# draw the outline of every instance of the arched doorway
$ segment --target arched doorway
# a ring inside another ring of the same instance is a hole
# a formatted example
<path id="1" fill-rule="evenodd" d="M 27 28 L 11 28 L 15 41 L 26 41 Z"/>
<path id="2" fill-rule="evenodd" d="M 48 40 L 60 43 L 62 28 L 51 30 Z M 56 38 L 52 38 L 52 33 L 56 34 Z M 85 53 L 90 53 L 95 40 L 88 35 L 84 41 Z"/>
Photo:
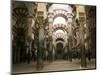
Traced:
<path id="1" fill-rule="evenodd" d="M 58 60 L 63 58 L 63 52 L 64 52 L 63 48 L 63 44 L 59 42 L 59 43 L 56 44 L 56 59 L 58 59 Z"/>

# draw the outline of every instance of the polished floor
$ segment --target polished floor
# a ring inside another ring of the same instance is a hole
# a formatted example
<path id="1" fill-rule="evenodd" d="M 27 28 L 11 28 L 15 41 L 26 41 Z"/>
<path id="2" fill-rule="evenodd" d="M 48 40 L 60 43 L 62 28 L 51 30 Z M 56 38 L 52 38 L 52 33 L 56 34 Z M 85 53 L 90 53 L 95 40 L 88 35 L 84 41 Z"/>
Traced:
<path id="1" fill-rule="evenodd" d="M 96 67 L 95 63 L 95 59 L 93 59 L 90 61 L 87 60 L 87 68 L 82 68 L 80 62 L 80 60 L 76 59 L 74 60 L 73 58 L 72 62 L 65 60 L 57 60 L 50 63 L 46 62 L 44 62 L 44 66 L 41 70 L 37 70 L 36 67 L 36 62 L 31 62 L 30 64 L 24 63 L 18 64 L 14 64 L 12 68 L 12 73 L 24 73 L 37 72 L 47 72 L 50 71 L 48 72 L 53 71 L 60 71 L 69 70 L 73 70 L 86 69 L 95 69 Z"/>

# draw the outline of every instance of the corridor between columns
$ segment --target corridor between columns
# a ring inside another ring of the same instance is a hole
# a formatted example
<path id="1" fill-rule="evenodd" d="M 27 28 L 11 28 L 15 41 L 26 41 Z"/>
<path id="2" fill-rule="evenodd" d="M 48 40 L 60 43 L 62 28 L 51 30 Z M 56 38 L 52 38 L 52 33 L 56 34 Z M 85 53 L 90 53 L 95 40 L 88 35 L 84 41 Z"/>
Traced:
<path id="1" fill-rule="evenodd" d="M 18 73 L 37 72 L 58 71 L 67 70 L 86 69 L 95 69 L 96 67 L 96 7 L 94 6 L 81 5 L 65 4 L 48 3 L 34 2 L 28 2 L 16 1 L 12 1 L 12 18 L 11 16 L 12 22 L 12 35 L 12 72 L 14 73 Z M 27 67 L 26 69 L 22 67 Z"/>

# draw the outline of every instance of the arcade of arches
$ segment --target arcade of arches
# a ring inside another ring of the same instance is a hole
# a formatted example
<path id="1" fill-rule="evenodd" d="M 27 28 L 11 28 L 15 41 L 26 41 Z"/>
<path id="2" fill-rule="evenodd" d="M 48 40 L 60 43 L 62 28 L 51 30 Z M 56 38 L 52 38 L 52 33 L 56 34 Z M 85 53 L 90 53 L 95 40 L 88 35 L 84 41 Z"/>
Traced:
<path id="1" fill-rule="evenodd" d="M 37 66 L 40 67 L 44 65 L 42 64 L 46 61 L 50 62 L 48 63 L 58 60 L 64 60 L 68 61 L 73 62 L 73 59 L 77 59 L 81 60 L 81 62 L 80 66 L 83 67 L 87 67 L 87 59 L 91 60 L 96 58 L 96 7 L 94 6 L 73 5 L 69 4 L 56 4 L 50 3 L 26 2 L 21 2 L 13 1 L 12 4 L 12 60 L 13 64 L 20 63 L 25 63 L 27 60 L 28 58 L 28 62 L 33 61 L 33 62 L 37 62 Z"/>

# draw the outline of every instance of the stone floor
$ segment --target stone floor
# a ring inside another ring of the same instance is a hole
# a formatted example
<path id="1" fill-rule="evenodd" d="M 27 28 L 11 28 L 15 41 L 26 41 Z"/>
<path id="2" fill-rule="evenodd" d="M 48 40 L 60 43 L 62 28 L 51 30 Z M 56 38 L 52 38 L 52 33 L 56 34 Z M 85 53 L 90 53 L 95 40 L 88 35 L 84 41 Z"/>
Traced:
<path id="1" fill-rule="evenodd" d="M 12 65 L 12 73 L 22 73 L 35 72 L 41 72 L 54 71 L 60 71 L 69 70 L 73 70 L 86 69 L 95 69 L 96 67 L 95 63 L 95 59 L 93 59 L 90 61 L 87 60 L 87 68 L 81 68 L 80 60 L 76 59 L 75 61 L 73 58 L 72 62 L 65 60 L 57 60 L 50 63 L 46 62 L 45 61 L 43 69 L 39 70 L 36 69 L 36 63 L 32 62 L 29 64 L 26 63 L 22 64 L 24 63 L 20 64 L 16 64 Z"/>

